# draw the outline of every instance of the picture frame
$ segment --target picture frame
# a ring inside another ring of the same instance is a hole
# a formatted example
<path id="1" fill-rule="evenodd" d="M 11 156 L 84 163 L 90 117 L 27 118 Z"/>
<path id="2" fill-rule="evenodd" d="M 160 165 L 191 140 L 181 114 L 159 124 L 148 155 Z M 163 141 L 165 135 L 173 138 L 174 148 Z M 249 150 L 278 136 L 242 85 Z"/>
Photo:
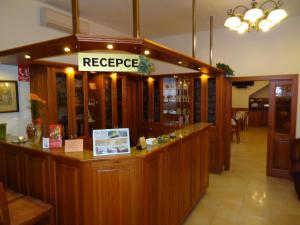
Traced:
<path id="1" fill-rule="evenodd" d="M 17 112 L 19 112 L 19 107 L 18 88 L 18 82 L 13 80 L 0 80 L 0 113 Z"/>
<path id="2" fill-rule="evenodd" d="M 96 156 L 110 155 L 119 154 L 127 154 L 131 153 L 130 145 L 129 130 L 128 128 L 119 128 L 115 129 L 107 129 L 93 130 L 93 155 Z"/>

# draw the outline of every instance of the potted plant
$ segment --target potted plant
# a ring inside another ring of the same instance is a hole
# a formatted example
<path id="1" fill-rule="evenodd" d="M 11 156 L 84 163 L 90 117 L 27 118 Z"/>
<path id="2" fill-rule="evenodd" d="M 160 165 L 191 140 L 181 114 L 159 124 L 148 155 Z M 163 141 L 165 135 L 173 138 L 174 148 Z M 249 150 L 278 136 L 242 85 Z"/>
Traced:
<path id="1" fill-rule="evenodd" d="M 217 68 L 222 69 L 224 72 L 226 77 L 233 77 L 234 75 L 234 71 L 229 65 L 222 63 L 221 64 L 220 62 L 216 64 Z"/>

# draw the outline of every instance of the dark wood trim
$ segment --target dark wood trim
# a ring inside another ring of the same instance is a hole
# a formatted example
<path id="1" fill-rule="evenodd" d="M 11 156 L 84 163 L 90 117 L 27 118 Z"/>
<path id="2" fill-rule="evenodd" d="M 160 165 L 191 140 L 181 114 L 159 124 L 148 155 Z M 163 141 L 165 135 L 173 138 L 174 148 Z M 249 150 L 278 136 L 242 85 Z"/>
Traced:
<path id="1" fill-rule="evenodd" d="M 53 56 L 66 55 L 71 53 L 64 53 L 64 47 L 69 47 L 72 53 L 83 51 L 96 50 L 107 50 L 107 44 L 114 44 L 114 50 L 120 50 L 136 54 L 143 54 L 143 51 L 147 49 L 151 52 L 149 57 L 173 64 L 179 66 L 178 61 L 183 61 L 180 66 L 192 69 L 196 72 L 201 68 L 201 72 L 207 74 L 222 74 L 223 71 L 204 62 L 186 55 L 167 47 L 146 39 L 128 38 L 118 38 L 99 36 L 91 36 L 79 34 L 74 35 L 24 46 L 3 51 L 0 51 L 0 59 L 3 64 L 11 64 L 16 65 L 22 63 L 30 63 L 40 59 Z M 25 54 L 30 55 L 31 59 L 25 59 Z M 46 49 L 45 51 L 41 51 L 41 49 Z"/>
<path id="2" fill-rule="evenodd" d="M 277 75 L 255 76 L 235 77 L 231 78 L 232 83 L 233 82 L 240 81 L 264 81 L 279 80 L 283 80 L 299 78 L 297 74 L 288 74 L 286 75 Z"/>

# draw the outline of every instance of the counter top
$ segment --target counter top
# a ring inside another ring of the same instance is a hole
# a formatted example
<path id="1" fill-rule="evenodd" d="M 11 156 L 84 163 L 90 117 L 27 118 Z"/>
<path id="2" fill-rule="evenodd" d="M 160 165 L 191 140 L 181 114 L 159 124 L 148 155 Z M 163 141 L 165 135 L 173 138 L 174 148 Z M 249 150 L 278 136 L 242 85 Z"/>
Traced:
<path id="1" fill-rule="evenodd" d="M 0 142 L 8 145 L 26 149 L 51 155 L 55 157 L 59 157 L 82 161 L 88 161 L 95 160 L 99 161 L 104 160 L 124 158 L 145 157 L 148 155 L 176 142 L 179 141 L 185 137 L 190 135 L 198 131 L 208 128 L 212 124 L 208 123 L 197 123 L 177 130 L 174 132 L 176 137 L 168 140 L 164 143 L 159 144 L 151 147 L 149 146 L 144 150 L 139 150 L 135 147 L 131 147 L 131 153 L 129 154 L 108 155 L 102 156 L 93 156 L 93 151 L 89 150 L 85 150 L 82 152 L 73 152 L 65 153 L 64 148 L 48 149 L 43 149 L 40 144 L 28 142 L 19 144 L 12 143 L 12 139 L 13 140 L 17 139 L 13 137 L 7 137 L 6 140 L 0 140 Z"/>

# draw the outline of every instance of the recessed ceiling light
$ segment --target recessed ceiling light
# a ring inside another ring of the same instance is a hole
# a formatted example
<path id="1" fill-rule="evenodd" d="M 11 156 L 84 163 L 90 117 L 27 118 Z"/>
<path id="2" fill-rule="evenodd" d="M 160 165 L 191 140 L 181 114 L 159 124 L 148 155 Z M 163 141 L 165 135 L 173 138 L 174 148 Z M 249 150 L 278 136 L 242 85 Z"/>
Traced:
<path id="1" fill-rule="evenodd" d="M 31 57 L 31 56 L 26 54 L 25 57 L 26 59 L 30 59 Z"/>
<path id="2" fill-rule="evenodd" d="M 115 47 L 111 44 L 108 44 L 107 47 L 107 49 L 113 49 Z"/>
<path id="3" fill-rule="evenodd" d="M 203 69 L 200 67 L 198 67 L 198 70 L 201 71 Z"/>
<path id="4" fill-rule="evenodd" d="M 182 64 L 182 61 L 179 61 L 178 64 Z"/>
<path id="5" fill-rule="evenodd" d="M 67 67 L 65 70 L 67 74 L 73 74 L 74 72 L 74 68 L 72 67 Z"/>
<path id="6" fill-rule="evenodd" d="M 70 52 L 72 50 L 68 47 L 64 47 L 64 51 L 66 52 Z"/>
<path id="7" fill-rule="evenodd" d="M 150 53 L 150 51 L 149 50 L 145 50 L 144 53 L 145 55 L 149 55 Z"/>
<path id="8" fill-rule="evenodd" d="M 112 79 L 116 79 L 117 77 L 117 73 L 111 73 L 111 77 Z"/>

